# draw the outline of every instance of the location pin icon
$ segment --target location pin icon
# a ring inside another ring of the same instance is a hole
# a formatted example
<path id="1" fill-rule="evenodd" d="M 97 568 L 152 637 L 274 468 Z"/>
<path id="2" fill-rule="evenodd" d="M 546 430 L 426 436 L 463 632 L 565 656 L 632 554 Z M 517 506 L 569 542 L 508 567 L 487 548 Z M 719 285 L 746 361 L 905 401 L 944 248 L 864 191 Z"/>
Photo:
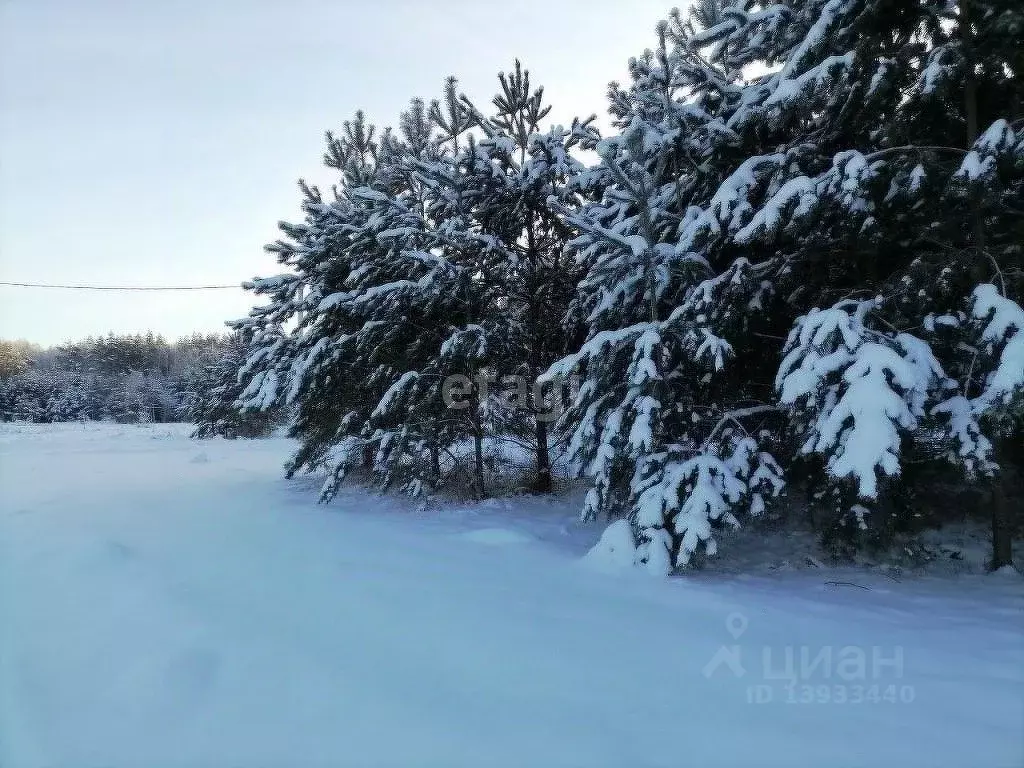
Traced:
<path id="1" fill-rule="evenodd" d="M 734 639 L 738 639 L 746 630 L 749 623 L 747 617 L 740 613 L 731 613 L 726 620 L 726 627 L 728 632 Z"/>

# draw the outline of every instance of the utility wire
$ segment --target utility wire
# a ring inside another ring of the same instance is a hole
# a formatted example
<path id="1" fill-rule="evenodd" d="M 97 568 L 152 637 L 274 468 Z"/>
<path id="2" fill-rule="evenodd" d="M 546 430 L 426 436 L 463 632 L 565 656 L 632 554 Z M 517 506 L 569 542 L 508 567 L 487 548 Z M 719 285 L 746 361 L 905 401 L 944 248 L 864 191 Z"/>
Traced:
<path id="1" fill-rule="evenodd" d="M 241 284 L 199 285 L 191 286 L 124 286 L 77 284 L 56 284 L 25 282 L 0 281 L 0 286 L 52 289 L 87 290 L 112 291 L 177 291 L 200 290 L 229 289 L 242 289 Z"/>

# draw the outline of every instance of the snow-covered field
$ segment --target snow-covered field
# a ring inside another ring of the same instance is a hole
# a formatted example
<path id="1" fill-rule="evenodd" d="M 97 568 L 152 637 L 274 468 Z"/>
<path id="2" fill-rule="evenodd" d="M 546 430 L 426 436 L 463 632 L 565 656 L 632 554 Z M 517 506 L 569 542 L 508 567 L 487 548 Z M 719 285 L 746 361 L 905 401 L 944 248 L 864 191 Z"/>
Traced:
<path id="1" fill-rule="evenodd" d="M 1024 758 L 1024 579 L 1011 575 L 892 579 L 860 573 L 852 580 L 868 589 L 824 582 L 846 580 L 839 571 L 792 571 L 750 576 L 709 573 L 662 581 L 635 572 L 613 572 L 580 558 L 600 531 L 575 525 L 571 504 L 530 499 L 418 509 L 415 503 L 345 490 L 330 507 L 316 506 L 314 479 L 282 480 L 279 466 L 291 448 L 287 440 L 190 442 L 185 426 L 0 426 L 0 767 L 19 768 L 278 766 L 648 766 L 1021 767 Z"/>

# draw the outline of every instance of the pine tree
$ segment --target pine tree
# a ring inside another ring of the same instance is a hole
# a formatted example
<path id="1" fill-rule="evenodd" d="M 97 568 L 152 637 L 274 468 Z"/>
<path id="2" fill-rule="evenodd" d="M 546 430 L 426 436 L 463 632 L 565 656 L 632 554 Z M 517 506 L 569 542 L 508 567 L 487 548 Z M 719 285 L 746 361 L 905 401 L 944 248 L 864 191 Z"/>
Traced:
<path id="1" fill-rule="evenodd" d="M 253 351 L 241 374 L 247 383 L 241 399 L 246 408 L 257 410 L 283 404 L 294 405 L 295 415 L 290 432 L 302 442 L 287 471 L 324 468 L 330 476 L 321 496 L 325 501 L 333 496 L 340 481 L 354 465 L 374 471 L 386 486 L 396 478 L 395 470 L 425 441 L 433 457 L 433 483 L 437 482 L 442 425 L 422 408 L 397 416 L 389 410 L 408 397 L 406 386 L 417 379 L 416 368 L 428 350 L 436 349 L 431 333 L 451 311 L 443 305 L 430 310 L 422 300 L 413 308 L 411 301 L 422 294 L 422 285 L 445 270 L 443 261 L 422 250 L 424 205 L 422 184 L 414 178 L 410 160 L 430 161 L 437 150 L 422 102 L 415 101 L 402 119 L 401 137 L 386 131 L 379 135 L 360 112 L 339 137 L 329 134 L 325 163 L 342 174 L 332 202 L 325 202 L 319 190 L 305 186 L 307 220 L 301 225 L 281 224 L 288 238 L 269 247 L 292 272 L 270 280 L 253 281 L 254 290 L 270 295 L 271 301 L 247 320 L 254 339 Z M 436 390 L 440 392 L 440 379 L 427 375 Z"/>
<path id="2" fill-rule="evenodd" d="M 1020 143 L 1009 123 L 1021 86 L 1006 75 L 1020 68 L 1020 10 L 997 4 L 871 4 L 837 2 L 793 4 L 789 13 L 741 17 L 725 39 L 732 50 L 752 50 L 775 37 L 771 59 L 783 66 L 759 81 L 758 109 L 738 110 L 732 121 L 757 126 L 763 136 L 773 132 L 772 155 L 760 156 L 773 172 L 744 190 L 749 209 L 725 235 L 736 244 L 783 255 L 774 285 L 787 292 L 786 305 L 803 313 L 834 300 L 832 309 L 798 320 L 787 345 L 787 361 L 804 352 L 799 375 L 818 370 L 841 381 L 838 391 L 819 378 L 808 390 L 820 415 L 805 421 L 803 409 L 791 424 L 801 452 L 823 455 L 830 477 L 850 480 L 836 496 L 840 506 L 863 510 L 883 503 L 886 477 L 885 487 L 906 489 L 913 480 L 904 476 L 901 456 L 921 452 L 923 438 L 934 443 L 937 429 L 951 447 L 944 453 L 969 473 L 995 471 L 982 424 L 991 420 L 948 342 L 935 339 L 930 318 L 943 317 L 947 333 L 981 289 L 975 287 L 1020 264 L 1021 219 L 1008 208 L 1021 191 Z M 850 314 L 855 331 L 843 320 L 842 344 L 816 323 L 830 315 Z M 784 405 L 793 404 L 793 377 L 785 361 L 778 377 Z M 916 383 L 898 370 L 905 363 L 915 369 Z M 859 389 L 862 411 L 849 411 Z M 880 346 L 895 354 L 886 363 Z M 879 442 L 881 429 L 891 437 Z"/>
<path id="3" fill-rule="evenodd" d="M 655 498 L 654 513 L 644 515 L 637 502 L 662 466 L 641 458 L 652 446 L 688 433 L 665 416 L 663 404 L 671 399 L 687 417 L 700 418 L 703 399 L 730 421 L 737 414 L 762 418 L 775 408 L 770 392 L 778 386 L 786 419 L 766 422 L 776 437 L 796 440 L 798 456 L 821 456 L 822 481 L 835 491 L 837 516 L 861 517 L 888 494 L 909 450 L 939 434 L 965 472 L 992 472 L 984 402 L 947 357 L 926 338 L 929 323 L 977 335 L 979 295 L 991 298 L 993 289 L 973 285 L 1016 270 L 1020 227 L 1011 203 L 1020 190 L 1019 140 L 1001 110 L 1017 100 L 1015 83 L 975 118 L 991 127 L 964 140 L 936 133 L 924 107 L 947 74 L 950 91 L 997 93 L 1020 61 L 1005 36 L 1020 25 L 990 8 L 973 33 L 990 30 L 1003 57 L 981 64 L 936 69 L 934 53 L 962 20 L 944 6 L 801 1 L 758 8 L 708 1 L 660 26 L 660 47 L 631 63 L 632 88 L 612 88 L 613 112 L 623 133 L 603 144 L 603 164 L 593 175 L 606 186 L 602 202 L 577 217 L 582 255 L 591 264 L 579 304 L 593 323 L 591 340 L 558 370 L 585 362 L 589 380 L 575 407 L 577 450 L 597 479 L 587 509 L 614 507 L 629 510 L 640 538 L 639 559 L 665 565 L 664 548 L 684 563 L 694 536 L 673 537 L 671 516 L 693 497 Z M 989 331 L 990 365 L 1015 356 L 1016 306 L 1000 289 L 999 327 L 1004 335 Z M 711 483 L 725 503 L 703 503 L 712 522 L 745 505 L 742 484 Z M 701 359 L 685 333 L 715 353 L 705 378 L 679 370 L 679 358 Z M 970 279 L 955 286 L 957 255 L 974 253 Z M 761 339 L 788 337 L 782 367 Z M 973 220 L 993 232 L 982 250 L 970 241 Z M 626 480 L 634 464 L 641 479 Z M 745 78 L 757 66 L 769 73 Z"/>
<path id="4" fill-rule="evenodd" d="M 191 437 L 202 438 L 221 436 L 231 439 L 239 437 L 248 438 L 264 436 L 271 431 L 277 414 L 273 409 L 247 410 L 240 407 L 239 398 L 242 392 L 242 385 L 239 374 L 248 357 L 250 347 L 244 333 L 237 332 L 227 338 L 215 358 L 209 361 L 193 383 L 194 388 L 184 407 L 186 418 L 196 425 Z"/>
<path id="5" fill-rule="evenodd" d="M 449 82 L 446 100 L 448 115 L 442 115 L 440 103 L 431 107 L 435 123 L 453 145 L 453 163 L 419 165 L 439 200 L 432 211 L 438 247 L 451 253 L 451 260 L 466 269 L 482 293 L 480 302 L 491 311 L 480 321 L 468 312 L 467 325 L 478 325 L 487 336 L 488 356 L 463 360 L 465 366 L 488 366 L 494 377 L 505 376 L 504 385 L 514 382 L 515 392 L 502 392 L 489 411 L 495 432 L 519 433 L 520 439 L 531 440 L 535 461 L 534 491 L 546 492 L 552 489 L 548 424 L 557 402 L 539 397 L 536 378 L 567 350 L 563 321 L 579 272 L 563 251 L 571 233 L 557 214 L 578 209 L 582 199 L 574 183 L 584 167 L 571 154 L 574 147 L 592 148 L 599 137 L 587 121 L 576 120 L 568 131 L 557 125 L 542 133 L 542 122 L 551 109 L 543 101 L 543 88 L 531 89 L 529 73 L 517 61 L 513 72 L 499 74 L 500 92 L 493 98 L 494 112 L 487 116 L 466 96 L 455 97 L 454 81 Z M 492 399 L 473 389 L 474 412 L 487 407 Z M 480 461 L 481 426 L 474 422 L 478 466 Z M 456 144 L 464 132 L 466 145 L 461 151 Z M 525 426 L 521 407 L 533 422 Z M 469 349 L 481 342 L 470 339 Z M 471 128 L 483 135 L 478 140 Z"/>
<path id="6" fill-rule="evenodd" d="M 702 0 L 659 25 L 657 46 L 629 63 L 630 83 L 608 90 L 615 134 L 602 140 L 587 120 L 565 129 L 543 125 L 549 109 L 521 65 L 501 76 L 493 108 L 481 109 L 449 82 L 438 102 L 412 101 L 395 130 L 378 131 L 361 113 L 328 138 L 324 163 L 339 175 L 329 195 L 302 184 L 304 221 L 280 225 L 285 237 L 271 246 L 286 272 L 249 285 L 267 303 L 234 326 L 247 338 L 248 357 L 237 369 L 238 406 L 253 412 L 294 408 L 291 433 L 301 443 L 287 470 L 325 470 L 324 500 L 353 467 L 416 494 L 467 465 L 476 495 L 487 495 L 487 444 L 508 435 L 534 442 L 534 489 L 551 489 L 550 435 L 566 436 L 576 469 L 593 480 L 582 516 L 625 515 L 639 563 L 662 573 L 716 553 L 716 531 L 762 513 L 784 485 L 780 458 L 827 513 L 826 532 L 878 543 L 929 518 L 912 509 L 925 472 L 946 461 L 973 482 L 993 482 L 994 566 L 1008 562 L 1008 497 L 1000 473 L 1022 441 L 1024 237 L 1024 127 L 1020 113 L 1024 12 L 1008 0 L 939 1 L 791 0 L 771 4 Z M 502 374 L 556 388 L 571 374 L 583 380 L 553 434 L 537 401 L 510 413 Z M 111 368 L 142 358 L 161 366 L 156 340 L 140 339 L 127 353 L 100 339 Z M 599 162 L 584 169 L 576 150 L 595 150 Z"/>
<path id="7" fill-rule="evenodd" d="M 780 471 L 771 455 L 757 444 L 757 424 L 774 410 L 728 376 L 728 363 L 735 354 L 733 339 L 745 330 L 741 308 L 762 301 L 762 276 L 747 259 L 713 259 L 680 242 L 679 233 L 691 220 L 714 180 L 719 155 L 728 157 L 736 136 L 721 120 L 722 93 L 732 88 L 729 75 L 687 55 L 682 43 L 673 44 L 668 23 L 659 27 L 659 48 L 629 63 L 633 84 L 625 90 L 614 84 L 611 89 L 612 112 L 621 133 L 598 145 L 601 162 L 583 183 L 601 192 L 601 199 L 567 220 L 581 232 L 573 244 L 587 269 L 574 311 L 590 325 L 589 339 L 578 352 L 551 368 L 550 376 L 584 370 L 584 383 L 565 420 L 575 426 L 570 450 L 578 469 L 595 479 L 582 514 L 588 520 L 601 513 L 628 515 L 637 536 L 637 560 L 656 572 L 664 572 L 715 551 L 714 528 L 737 523 L 741 510 L 759 514 L 781 487 Z"/>

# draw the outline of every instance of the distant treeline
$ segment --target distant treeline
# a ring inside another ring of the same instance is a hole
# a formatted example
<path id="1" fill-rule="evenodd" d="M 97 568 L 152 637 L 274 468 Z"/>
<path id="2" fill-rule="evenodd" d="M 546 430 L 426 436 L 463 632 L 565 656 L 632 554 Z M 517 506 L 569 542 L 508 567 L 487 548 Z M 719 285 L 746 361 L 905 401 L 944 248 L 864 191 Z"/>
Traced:
<path id="1" fill-rule="evenodd" d="M 35 422 L 107 420 L 125 423 L 188 421 L 190 407 L 209 392 L 213 370 L 233 340 L 226 334 L 197 334 L 170 342 L 151 332 L 145 334 L 109 335 L 47 348 L 21 341 L 0 341 L 0 421 L 21 420 Z"/>

